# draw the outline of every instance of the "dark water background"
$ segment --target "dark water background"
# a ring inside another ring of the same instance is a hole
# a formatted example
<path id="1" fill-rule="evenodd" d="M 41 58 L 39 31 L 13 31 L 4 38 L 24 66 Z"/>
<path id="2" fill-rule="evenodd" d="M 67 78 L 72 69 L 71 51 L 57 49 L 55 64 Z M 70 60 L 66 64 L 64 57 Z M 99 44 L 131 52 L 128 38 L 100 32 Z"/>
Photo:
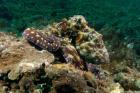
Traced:
<path id="1" fill-rule="evenodd" d="M 0 27 L 1 31 L 15 32 L 18 36 L 25 28 L 33 26 L 34 27 L 41 28 L 49 23 L 51 23 L 55 21 L 58 21 L 65 17 L 69 17 L 75 15 L 81 15 L 85 16 L 90 26 L 94 27 L 95 29 L 104 35 L 104 39 L 109 42 L 112 43 L 110 41 L 114 42 L 119 43 L 117 47 L 119 47 L 120 43 L 121 42 L 129 44 L 133 44 L 137 54 L 140 55 L 140 48 L 139 50 L 140 44 L 140 0 L 0 0 Z"/>

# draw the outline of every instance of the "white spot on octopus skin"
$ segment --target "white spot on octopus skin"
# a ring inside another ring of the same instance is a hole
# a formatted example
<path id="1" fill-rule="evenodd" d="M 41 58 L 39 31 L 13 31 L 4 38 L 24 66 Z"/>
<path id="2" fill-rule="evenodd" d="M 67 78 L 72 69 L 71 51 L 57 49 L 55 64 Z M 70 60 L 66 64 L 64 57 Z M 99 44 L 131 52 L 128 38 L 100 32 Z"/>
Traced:
<path id="1" fill-rule="evenodd" d="M 40 39 L 43 40 L 43 38 Z"/>
<path id="2" fill-rule="evenodd" d="M 29 36 L 28 32 L 26 35 L 27 36 Z"/>
<path id="3" fill-rule="evenodd" d="M 36 43 L 39 43 L 41 41 L 37 40 Z"/>
<path id="4" fill-rule="evenodd" d="M 36 37 L 40 37 L 41 36 L 37 34 Z"/>
<path id="5" fill-rule="evenodd" d="M 46 43 L 49 45 L 50 45 L 50 43 Z"/>
<path id="6" fill-rule="evenodd" d="M 46 43 L 46 40 L 44 40 L 44 43 Z"/>
<path id="7" fill-rule="evenodd" d="M 28 28 L 26 30 L 28 31 L 32 29 Z"/>
<path id="8" fill-rule="evenodd" d="M 33 34 L 36 32 L 32 31 L 29 33 Z"/>

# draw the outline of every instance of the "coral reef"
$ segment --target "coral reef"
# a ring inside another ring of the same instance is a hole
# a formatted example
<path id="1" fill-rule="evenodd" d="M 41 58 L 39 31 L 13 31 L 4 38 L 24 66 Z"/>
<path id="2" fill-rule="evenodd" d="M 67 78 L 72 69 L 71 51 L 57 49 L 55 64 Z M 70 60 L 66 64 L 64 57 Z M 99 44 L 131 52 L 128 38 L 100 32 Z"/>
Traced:
<path id="1" fill-rule="evenodd" d="M 38 29 L 41 29 L 48 24 L 49 24 L 55 21 L 60 22 L 61 18 L 65 17 L 67 18 L 73 15 L 81 14 L 86 17 L 88 21 L 88 25 L 89 25 L 102 34 L 104 40 L 109 53 L 111 56 L 111 62 L 112 64 L 114 60 L 117 63 L 124 63 L 139 70 L 140 68 L 140 27 L 140 17 L 139 19 L 140 11 L 139 5 L 140 1 L 138 0 L 127 0 L 127 3 L 123 0 L 107 0 L 109 1 L 103 0 L 74 0 L 76 1 L 70 0 L 57 0 L 53 1 L 41 0 L 40 1 L 36 0 L 25 0 L 27 1 L 19 0 L 0 0 L 0 11 L 4 11 L 0 13 L 0 27 L 1 31 L 13 32 L 20 36 L 23 30 L 28 27 L 34 27 Z M 83 43 L 80 47 L 76 47 L 77 49 L 85 59 L 93 61 L 92 60 L 93 56 L 95 56 L 94 54 L 92 55 L 86 52 L 90 52 L 90 47 L 88 51 L 83 49 L 83 46 L 89 47 L 89 43 Z M 81 42 L 81 38 L 86 37 L 86 33 L 80 32 L 78 37 L 77 38 L 77 43 Z M 65 21 L 64 19 L 64 23 L 63 21 L 60 26 L 63 26 L 63 30 L 67 29 L 67 20 Z M 75 25 L 75 20 L 70 20 L 69 22 L 74 23 L 70 25 L 71 27 Z M 78 28 L 83 26 L 84 25 L 80 25 L 73 28 Z M 91 50 L 96 52 L 95 53 L 95 54 L 99 53 L 99 51 Z M 87 22 L 84 22 L 85 20 L 81 21 L 85 23 L 83 24 L 87 24 Z M 84 56 L 87 54 L 88 58 Z M 130 48 L 131 47 L 133 49 L 128 49 L 128 47 Z M 100 34 L 99 37 L 101 36 Z"/>
<path id="2" fill-rule="evenodd" d="M 0 92 L 3 93 L 63 93 L 127 93 L 136 91 L 140 91 L 140 81 L 139 79 L 140 75 L 137 70 L 129 67 L 125 64 L 116 64 L 112 63 L 106 64 L 101 63 L 109 63 L 109 55 L 102 39 L 102 35 L 97 32 L 92 28 L 89 27 L 87 22 L 83 16 L 78 15 L 68 18 L 70 19 L 64 19 L 58 23 L 54 23 L 45 27 L 45 28 L 41 30 L 33 28 L 28 28 L 24 30 L 23 35 L 24 38 L 16 38 L 15 36 L 1 32 L 0 35 Z"/>
<path id="3" fill-rule="evenodd" d="M 119 82 L 125 90 L 135 90 L 140 91 L 140 85 L 139 80 L 140 82 L 140 76 L 139 72 L 136 71 L 128 67 L 123 67 L 125 68 L 121 68 L 115 71 L 114 77 L 114 81 Z"/>

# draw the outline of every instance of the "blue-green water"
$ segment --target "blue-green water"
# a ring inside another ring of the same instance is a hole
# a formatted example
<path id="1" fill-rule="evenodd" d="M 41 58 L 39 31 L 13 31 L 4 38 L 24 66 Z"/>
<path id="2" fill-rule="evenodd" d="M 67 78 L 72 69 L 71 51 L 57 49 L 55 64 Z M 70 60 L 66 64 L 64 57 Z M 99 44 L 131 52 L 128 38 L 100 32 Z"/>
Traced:
<path id="1" fill-rule="evenodd" d="M 49 23 L 51 23 L 55 21 L 58 21 L 65 17 L 69 17 L 75 15 L 81 15 L 85 16 L 88 21 L 90 26 L 93 26 L 96 30 L 100 32 L 104 35 L 105 39 L 109 41 L 107 38 L 111 35 L 112 35 L 113 33 L 114 37 L 118 37 L 119 40 L 128 43 L 134 43 L 135 46 L 138 52 L 138 54 L 140 54 L 139 50 L 140 38 L 140 8 L 139 3 L 140 5 L 140 0 L 0 0 L 0 29 L 3 31 L 13 32 L 19 35 L 25 28 L 33 26 L 34 27 L 41 28 Z"/>

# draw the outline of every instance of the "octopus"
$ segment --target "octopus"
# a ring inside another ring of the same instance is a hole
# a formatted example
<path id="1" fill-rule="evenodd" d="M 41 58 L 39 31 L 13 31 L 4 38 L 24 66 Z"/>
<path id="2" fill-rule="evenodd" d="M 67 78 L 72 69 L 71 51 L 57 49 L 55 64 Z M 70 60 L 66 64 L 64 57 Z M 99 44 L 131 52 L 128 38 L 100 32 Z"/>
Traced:
<path id="1" fill-rule="evenodd" d="M 34 44 L 34 45 L 46 50 L 48 50 L 50 52 L 55 53 L 59 52 L 61 54 L 59 51 L 61 50 L 63 52 L 63 56 L 65 60 L 67 63 L 71 63 L 75 65 L 75 67 L 82 69 L 85 69 L 83 63 L 81 62 L 83 62 L 75 48 L 71 45 L 69 44 L 64 46 L 64 44 L 62 47 L 62 40 L 58 37 L 54 35 L 45 36 L 45 34 L 42 34 L 44 33 L 38 31 L 33 28 L 27 28 L 23 33 L 23 35 L 25 38 L 26 39 L 30 42 Z"/>
<path id="2" fill-rule="evenodd" d="M 88 63 L 99 64 L 104 63 L 108 63 L 109 61 L 109 56 L 107 51 L 105 47 L 102 39 L 102 35 L 98 33 L 93 29 L 89 27 L 87 22 L 83 16 L 78 15 L 70 18 L 68 19 L 70 20 L 65 19 L 61 22 L 50 25 L 49 25 L 44 29 L 40 31 L 40 30 L 33 28 L 29 28 L 25 29 L 23 33 L 23 37 L 28 41 L 37 46 L 50 52 L 51 52 L 59 58 L 57 59 L 63 59 L 64 62 L 68 63 L 73 64 L 76 68 L 84 70 L 88 70 Z"/>

